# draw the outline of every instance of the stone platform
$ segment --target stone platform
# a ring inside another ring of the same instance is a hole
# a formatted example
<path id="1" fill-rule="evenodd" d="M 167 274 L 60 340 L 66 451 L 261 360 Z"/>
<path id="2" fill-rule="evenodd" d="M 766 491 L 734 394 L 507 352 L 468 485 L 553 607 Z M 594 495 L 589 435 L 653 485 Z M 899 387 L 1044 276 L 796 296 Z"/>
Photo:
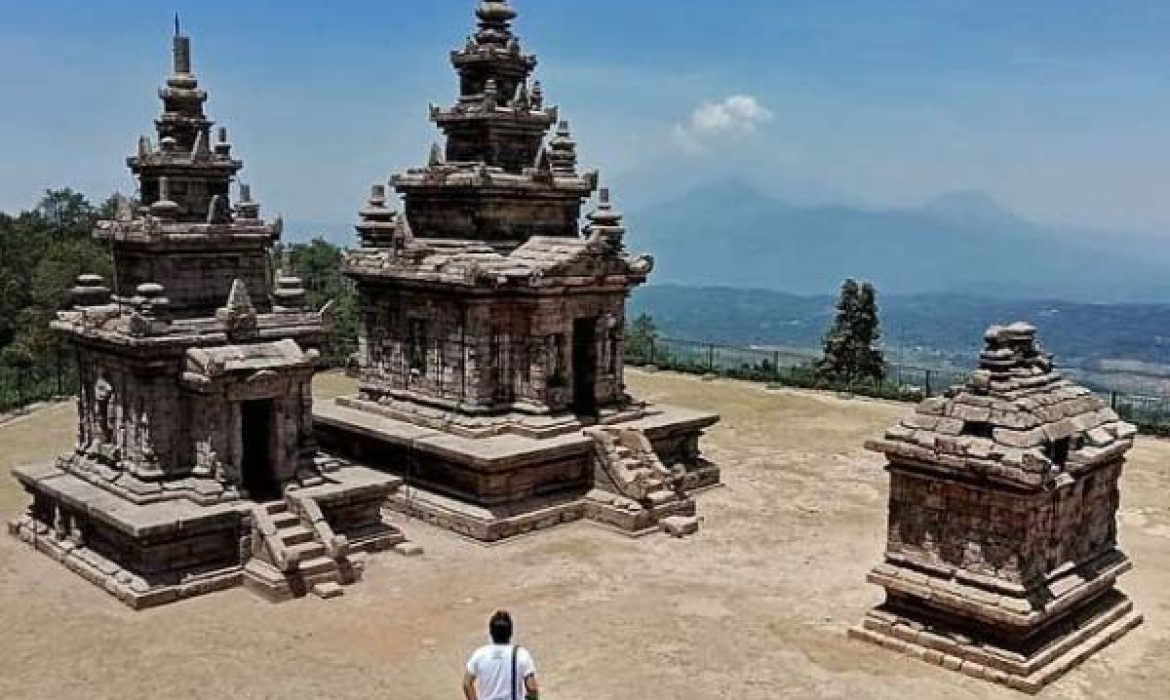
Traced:
<path id="1" fill-rule="evenodd" d="M 400 480 L 355 465 L 325 473 L 319 486 L 288 489 L 283 500 L 263 504 L 244 499 L 207 506 L 181 498 L 140 504 L 126 499 L 114 490 L 50 464 L 13 469 L 13 474 L 34 499 L 27 513 L 10 523 L 8 532 L 136 609 L 148 608 L 248 583 L 250 569 L 267 566 L 274 571 L 268 582 L 249 586 L 276 601 L 307 592 L 319 583 L 353 583 L 360 575 L 362 557 L 352 555 L 393 548 L 406 541 L 401 532 L 381 521 L 381 504 L 402 484 Z M 331 587 L 317 589 L 332 594 Z"/>
<path id="2" fill-rule="evenodd" d="M 925 623 L 884 606 L 871 610 L 860 626 L 849 630 L 849 636 L 979 679 L 995 682 L 1026 693 L 1035 694 L 1098 651 L 1120 638 L 1143 622 L 1143 616 L 1134 610 L 1130 600 L 1118 591 L 1111 591 L 1091 605 L 1070 616 L 1034 642 L 1026 654 L 973 639 L 962 631 L 946 625 Z"/>
<path id="3" fill-rule="evenodd" d="M 599 426 L 644 436 L 653 452 L 644 457 L 674 469 L 673 488 L 650 493 L 630 492 L 619 480 L 604 478 L 606 460 L 595 437 L 587 433 L 593 427 L 572 417 L 539 416 L 446 422 L 439 413 L 428 417 L 407 414 L 392 408 L 351 398 L 314 404 L 314 419 L 317 438 L 325 450 L 397 475 L 407 484 L 388 500 L 388 507 L 478 541 L 493 542 L 577 520 L 590 520 L 635 537 L 665 529 L 663 520 L 674 517 L 691 518 L 696 514 L 694 500 L 686 493 L 720 484 L 720 469 L 698 457 L 697 443 L 702 431 L 719 421 L 716 415 L 676 407 L 654 406 L 602 415 Z M 636 451 L 624 450 L 623 455 L 634 460 Z"/>

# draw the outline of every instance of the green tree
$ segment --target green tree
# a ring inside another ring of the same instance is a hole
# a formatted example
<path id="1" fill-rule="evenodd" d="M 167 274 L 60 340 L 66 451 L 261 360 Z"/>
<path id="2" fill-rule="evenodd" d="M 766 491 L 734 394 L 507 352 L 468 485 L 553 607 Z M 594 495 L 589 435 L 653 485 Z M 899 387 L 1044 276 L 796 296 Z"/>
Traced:
<path id="1" fill-rule="evenodd" d="M 658 332 L 655 322 L 650 315 L 643 313 L 636 318 L 632 323 L 627 323 L 625 331 L 625 352 L 628 357 L 636 358 L 641 361 L 649 362 L 653 360 L 653 350 L 658 337 Z"/>
<path id="2" fill-rule="evenodd" d="M 884 379 L 886 370 L 883 353 L 877 346 L 880 335 L 880 324 L 875 290 L 869 282 L 861 285 L 854 279 L 848 279 L 843 283 L 837 305 L 837 313 L 833 324 L 824 337 L 822 358 L 816 363 L 816 376 L 822 381 L 851 384 L 860 381 L 869 380 L 880 381 Z"/>
<path id="3" fill-rule="evenodd" d="M 39 362 L 54 362 L 59 342 L 47 327 L 57 311 L 69 304 L 69 291 L 80 273 L 90 272 L 109 277 L 112 267 L 108 251 L 92 239 L 90 235 L 97 221 L 112 214 L 115 202 L 112 198 L 99 207 L 93 206 L 84 196 L 69 189 L 47 191 L 41 201 L 30 211 L 21 212 L 15 216 L 0 215 L 0 348 L 16 344 Z"/>
<path id="4" fill-rule="evenodd" d="M 854 335 L 856 339 L 855 351 L 856 355 L 855 364 L 859 376 L 880 382 L 886 378 L 886 366 L 884 354 L 878 345 L 881 338 L 880 321 L 876 291 L 872 284 L 867 282 L 861 286 L 858 299 L 857 319 Z"/>
<path id="5" fill-rule="evenodd" d="M 306 290 L 306 303 L 309 308 L 318 309 L 333 301 L 334 333 L 322 349 L 323 360 L 329 365 L 336 367 L 345 366 L 358 347 L 358 300 L 354 284 L 341 273 L 343 249 L 319 237 L 307 243 L 292 244 L 280 247 L 275 253 L 281 257 L 286 256 L 293 271 L 302 281 Z"/>

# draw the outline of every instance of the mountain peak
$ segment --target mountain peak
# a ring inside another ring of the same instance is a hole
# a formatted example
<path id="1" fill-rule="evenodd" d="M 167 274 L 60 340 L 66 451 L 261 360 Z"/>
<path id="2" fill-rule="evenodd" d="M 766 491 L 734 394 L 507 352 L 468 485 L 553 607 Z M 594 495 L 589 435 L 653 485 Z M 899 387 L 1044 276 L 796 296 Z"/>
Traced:
<path id="1" fill-rule="evenodd" d="M 975 190 L 964 190 L 945 193 L 927 202 L 921 209 L 924 214 L 958 223 L 993 224 L 1019 224 L 1024 223 L 1021 218 L 1001 205 L 987 193 Z"/>
<path id="2" fill-rule="evenodd" d="M 690 192 L 687 199 L 699 199 L 707 201 L 724 202 L 731 204 L 742 204 L 746 202 L 759 203 L 773 203 L 774 199 L 763 193 L 757 185 L 742 177 L 733 176 L 724 179 L 714 180 L 701 184 Z"/>

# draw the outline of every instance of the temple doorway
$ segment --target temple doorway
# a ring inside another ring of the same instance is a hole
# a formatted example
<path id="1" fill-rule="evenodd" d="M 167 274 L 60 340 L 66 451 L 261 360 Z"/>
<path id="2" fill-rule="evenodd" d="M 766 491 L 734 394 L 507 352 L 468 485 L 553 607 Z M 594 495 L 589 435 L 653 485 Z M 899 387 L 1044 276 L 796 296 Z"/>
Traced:
<path id="1" fill-rule="evenodd" d="M 275 473 L 271 451 L 273 417 L 272 400 L 246 401 L 241 404 L 241 438 L 243 449 L 243 457 L 241 466 L 243 485 L 254 501 L 268 501 L 279 500 L 281 496 L 280 486 Z"/>
<path id="2" fill-rule="evenodd" d="M 573 380 L 573 409 L 578 416 L 597 417 L 596 381 L 597 373 L 596 318 L 575 319 L 573 329 L 572 366 Z"/>

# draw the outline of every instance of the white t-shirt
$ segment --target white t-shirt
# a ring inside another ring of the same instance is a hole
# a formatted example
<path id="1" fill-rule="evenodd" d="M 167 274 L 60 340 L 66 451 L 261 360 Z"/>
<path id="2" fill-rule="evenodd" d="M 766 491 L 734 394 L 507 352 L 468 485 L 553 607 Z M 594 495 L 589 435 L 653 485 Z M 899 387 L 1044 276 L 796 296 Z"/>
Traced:
<path id="1" fill-rule="evenodd" d="M 508 684 L 512 673 L 512 645 L 497 645 L 493 644 L 482 647 L 475 651 L 467 663 L 467 672 L 474 677 L 479 700 L 512 700 L 512 694 Z M 516 699 L 522 700 L 525 696 L 524 680 L 536 672 L 533 660 L 528 651 L 516 646 Z"/>

